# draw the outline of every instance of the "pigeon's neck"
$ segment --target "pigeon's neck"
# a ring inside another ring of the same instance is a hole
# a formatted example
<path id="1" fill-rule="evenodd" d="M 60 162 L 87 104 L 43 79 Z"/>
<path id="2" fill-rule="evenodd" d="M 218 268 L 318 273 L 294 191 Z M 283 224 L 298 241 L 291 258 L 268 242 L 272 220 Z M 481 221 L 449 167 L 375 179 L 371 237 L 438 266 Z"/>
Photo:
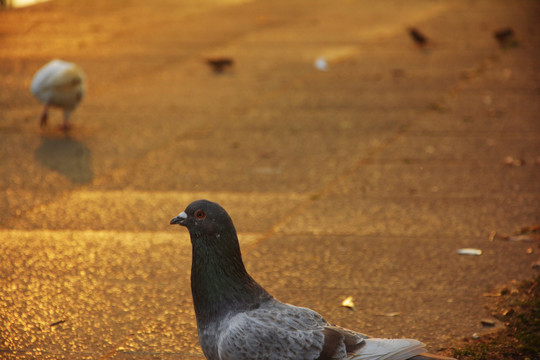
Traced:
<path id="1" fill-rule="evenodd" d="M 193 299 L 198 325 L 203 327 L 212 322 L 220 319 L 231 312 L 241 311 L 256 307 L 262 302 L 272 297 L 247 273 L 243 263 L 237 238 L 235 232 L 232 233 L 198 237 L 192 242 L 193 250 L 191 281 Z"/>

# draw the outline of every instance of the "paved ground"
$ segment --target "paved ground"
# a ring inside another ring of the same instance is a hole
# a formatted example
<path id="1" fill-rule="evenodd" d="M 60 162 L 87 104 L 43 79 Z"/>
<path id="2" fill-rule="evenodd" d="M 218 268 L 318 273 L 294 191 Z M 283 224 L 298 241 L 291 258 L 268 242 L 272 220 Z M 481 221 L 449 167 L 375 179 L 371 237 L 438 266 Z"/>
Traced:
<path id="1" fill-rule="evenodd" d="M 169 220 L 194 199 L 205 197 L 226 206 L 237 225 L 248 271 L 280 300 L 315 308 L 333 322 L 377 336 L 419 338 L 434 352 L 483 330 L 479 320 L 488 317 L 485 294 L 510 281 L 531 277 L 540 251 L 536 242 L 487 241 L 492 230 L 507 235 L 520 228 L 540 223 L 540 24 L 540 2 L 527 0 L 450 2 L 442 1 L 303 1 L 132 0 L 125 8 L 110 0 L 58 0 L 29 8 L 0 12 L 0 211 L 0 358 L 135 359 L 201 359 L 189 286 L 190 246 L 186 230 L 169 226 Z M 76 61 L 87 72 L 89 92 L 72 118 L 74 129 L 67 137 L 55 128 L 62 116 L 54 112 L 48 130 L 38 129 L 40 106 L 27 90 L 33 74 L 43 63 L 55 57 Z M 231 71 L 214 75 L 203 62 L 207 56 L 231 56 L 237 62 Z M 501 50 L 492 31 L 507 26 L 514 28 L 519 45 Z M 427 49 L 418 49 L 407 35 L 408 26 L 416 26 L 432 39 Z M 459 256 L 455 250 L 464 247 L 481 248 L 482 256 Z M 323 55 L 329 64 L 328 72 L 315 70 L 312 62 Z M 346 296 L 354 296 L 356 312 L 339 305 Z M 506 156 L 524 160 L 521 166 L 503 165 Z"/>

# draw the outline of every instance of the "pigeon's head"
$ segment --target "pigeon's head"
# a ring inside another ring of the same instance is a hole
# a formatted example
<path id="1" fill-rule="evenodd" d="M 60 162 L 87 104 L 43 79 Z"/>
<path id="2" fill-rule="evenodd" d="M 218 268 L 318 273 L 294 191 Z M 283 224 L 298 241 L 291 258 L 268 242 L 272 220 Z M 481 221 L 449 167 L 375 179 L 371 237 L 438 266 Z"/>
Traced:
<path id="1" fill-rule="evenodd" d="M 229 214 L 218 204 L 204 199 L 194 201 L 181 213 L 170 221 L 170 224 L 176 224 L 187 227 L 190 233 L 197 236 L 206 235 L 206 236 L 220 234 L 224 232 L 229 232 L 234 231 L 234 226 Z"/>

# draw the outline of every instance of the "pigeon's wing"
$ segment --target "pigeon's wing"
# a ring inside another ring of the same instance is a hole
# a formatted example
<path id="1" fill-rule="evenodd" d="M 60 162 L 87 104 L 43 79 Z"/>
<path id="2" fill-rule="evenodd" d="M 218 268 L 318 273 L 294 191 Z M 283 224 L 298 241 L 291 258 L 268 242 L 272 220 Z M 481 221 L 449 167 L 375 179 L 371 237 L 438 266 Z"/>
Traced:
<path id="1" fill-rule="evenodd" d="M 271 360 L 315 360 L 346 359 L 349 344 L 351 349 L 358 349 L 363 341 L 362 337 L 353 332 L 341 332 L 346 329 L 330 326 L 320 315 L 309 309 L 276 302 L 272 302 L 270 306 L 266 306 L 246 312 L 240 313 L 230 318 L 226 327 L 219 337 L 218 348 L 221 359 L 233 359 L 242 360 L 246 359 Z"/>
<path id="2" fill-rule="evenodd" d="M 307 309 L 292 307 L 283 307 L 273 302 L 273 306 L 266 306 L 246 312 L 239 313 L 229 319 L 228 324 L 219 338 L 218 349 L 221 359 L 228 360 L 249 360 L 253 359 L 262 360 L 287 360 L 316 359 L 323 348 L 324 340 L 323 332 L 325 321 L 317 314 Z"/>
<path id="3" fill-rule="evenodd" d="M 344 359 L 349 355 L 354 354 L 365 346 L 365 342 L 368 337 L 362 334 L 334 325 L 326 325 L 323 331 L 324 335 L 324 343 L 323 348 L 317 360 L 336 359 Z"/>

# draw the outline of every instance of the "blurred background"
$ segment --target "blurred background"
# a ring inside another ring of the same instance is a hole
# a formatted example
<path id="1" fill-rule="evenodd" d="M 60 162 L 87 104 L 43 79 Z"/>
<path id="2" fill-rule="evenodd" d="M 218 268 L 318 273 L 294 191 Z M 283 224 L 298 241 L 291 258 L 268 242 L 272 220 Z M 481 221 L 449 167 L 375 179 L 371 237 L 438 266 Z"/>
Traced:
<path id="1" fill-rule="evenodd" d="M 424 341 L 432 351 L 444 350 L 463 338 L 490 331 L 480 320 L 493 317 L 484 306 L 503 284 L 533 276 L 539 252 L 537 226 L 540 222 L 540 98 L 540 2 L 527 0 L 481 0 L 458 2 L 435 0 L 339 1 L 193 0 L 53 0 L 31 5 L 5 0 L 0 3 L 0 303 L 0 358 L 141 358 L 183 359 L 200 358 L 189 284 L 191 253 L 187 232 L 168 223 L 193 200 L 204 197 L 224 205 L 236 223 L 248 272 L 280 300 L 313 308 L 334 323 L 380 337 L 411 337 Z M 29 92 L 34 73 L 54 58 L 76 63 L 86 74 L 86 94 L 70 117 L 71 130 L 61 130 L 62 111 L 51 107 L 47 127 L 39 125 L 43 105 Z M 354 297 L 355 311 L 340 305 L 348 295 Z M 457 254 L 462 248 L 472 248 L 474 256 Z"/>

